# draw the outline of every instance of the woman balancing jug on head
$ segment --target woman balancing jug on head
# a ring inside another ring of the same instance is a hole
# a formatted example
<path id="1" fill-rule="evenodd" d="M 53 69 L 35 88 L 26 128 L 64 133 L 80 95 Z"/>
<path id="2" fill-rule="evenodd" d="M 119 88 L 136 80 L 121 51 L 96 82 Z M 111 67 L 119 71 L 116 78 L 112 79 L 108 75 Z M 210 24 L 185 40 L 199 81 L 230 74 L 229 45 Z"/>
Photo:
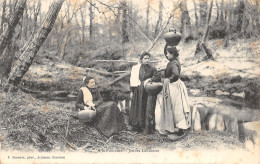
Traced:
<path id="1" fill-rule="evenodd" d="M 187 90 L 185 84 L 181 81 L 180 77 L 181 67 L 178 56 L 179 56 L 179 52 L 176 47 L 180 40 L 179 35 L 175 41 L 165 45 L 164 52 L 165 56 L 169 61 L 166 68 L 164 72 L 165 76 L 162 93 L 162 96 L 158 97 L 158 98 L 157 102 L 162 102 L 157 106 L 160 114 L 159 116 L 157 128 L 160 134 L 167 135 L 170 139 L 175 140 L 184 136 L 186 131 L 191 125 L 191 117 L 190 106 L 189 106 Z"/>

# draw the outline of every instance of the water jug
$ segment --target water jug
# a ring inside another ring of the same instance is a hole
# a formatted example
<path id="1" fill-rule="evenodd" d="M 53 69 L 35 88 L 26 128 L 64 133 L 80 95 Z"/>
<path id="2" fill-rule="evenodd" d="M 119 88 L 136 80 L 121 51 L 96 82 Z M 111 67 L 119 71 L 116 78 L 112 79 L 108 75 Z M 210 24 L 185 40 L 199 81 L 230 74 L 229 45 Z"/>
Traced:
<path id="1" fill-rule="evenodd" d="M 177 46 L 179 43 L 181 39 L 182 35 L 178 32 L 176 32 L 176 29 L 172 28 L 171 29 L 170 27 L 169 32 L 167 32 L 164 36 L 165 41 L 169 44 L 167 45 L 173 46 Z"/>

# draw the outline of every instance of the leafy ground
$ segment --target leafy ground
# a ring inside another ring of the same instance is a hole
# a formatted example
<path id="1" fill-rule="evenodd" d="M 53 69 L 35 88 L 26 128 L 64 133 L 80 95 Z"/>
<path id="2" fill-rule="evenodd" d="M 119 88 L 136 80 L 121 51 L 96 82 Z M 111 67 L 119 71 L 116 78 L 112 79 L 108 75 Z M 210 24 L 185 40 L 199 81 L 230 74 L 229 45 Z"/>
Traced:
<path id="1" fill-rule="evenodd" d="M 166 137 L 160 135 L 156 132 L 153 134 L 144 136 L 143 134 L 128 131 L 124 131 L 109 138 L 107 138 L 101 135 L 90 125 L 86 125 L 73 117 L 75 113 L 70 109 L 74 108 L 74 103 L 64 103 L 56 101 L 52 101 L 47 103 L 43 101 L 35 99 L 28 94 L 22 93 L 18 93 L 10 105 L 2 101 L 0 105 L 1 109 L 1 146 L 2 150 L 9 150 L 32 151 L 36 150 L 41 151 L 60 151 L 68 149 L 72 151 L 80 151 L 84 150 L 89 152 L 108 151 L 126 151 L 129 149 L 133 150 L 148 149 L 165 149 L 172 150 L 176 149 L 191 150 L 197 150 L 209 149 L 213 150 L 234 149 L 240 149 L 244 147 L 242 143 L 238 141 L 238 135 L 226 132 L 208 131 L 202 131 L 191 133 L 178 141 L 173 142 Z M 1 94 L 1 101 L 4 100 L 2 92 Z"/>

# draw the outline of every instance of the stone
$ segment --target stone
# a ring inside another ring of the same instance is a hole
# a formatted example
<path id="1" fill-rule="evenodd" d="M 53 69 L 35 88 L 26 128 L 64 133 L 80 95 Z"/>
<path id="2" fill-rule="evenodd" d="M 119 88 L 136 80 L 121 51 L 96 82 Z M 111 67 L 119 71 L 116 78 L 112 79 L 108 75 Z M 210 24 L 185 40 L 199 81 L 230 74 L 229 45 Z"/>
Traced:
<path id="1" fill-rule="evenodd" d="M 215 113 L 214 114 L 213 113 L 209 119 L 209 130 L 225 131 L 223 130 L 225 130 L 225 126 L 223 116 L 219 114 Z"/>
<path id="2" fill-rule="evenodd" d="M 231 94 L 228 92 L 223 91 L 219 90 L 217 90 L 216 89 L 215 94 L 219 96 L 223 95 L 227 95 L 226 96 Z"/>
<path id="3" fill-rule="evenodd" d="M 245 97 L 245 92 L 243 92 L 237 93 L 235 92 L 231 94 L 232 96 L 239 97 L 244 99 Z"/>
<path id="4" fill-rule="evenodd" d="M 201 129 L 201 122 L 200 115 L 199 111 L 198 111 L 196 106 L 193 106 L 192 111 L 192 122 L 191 127 L 192 125 L 191 129 L 195 131 L 200 131 Z"/>
<path id="5" fill-rule="evenodd" d="M 238 123 L 239 139 L 240 141 L 246 144 L 250 144 L 251 142 L 256 146 L 260 146 L 259 144 L 260 134 L 260 121 L 252 121 L 254 122 L 249 122 L 243 123 L 245 122 L 240 122 Z"/>

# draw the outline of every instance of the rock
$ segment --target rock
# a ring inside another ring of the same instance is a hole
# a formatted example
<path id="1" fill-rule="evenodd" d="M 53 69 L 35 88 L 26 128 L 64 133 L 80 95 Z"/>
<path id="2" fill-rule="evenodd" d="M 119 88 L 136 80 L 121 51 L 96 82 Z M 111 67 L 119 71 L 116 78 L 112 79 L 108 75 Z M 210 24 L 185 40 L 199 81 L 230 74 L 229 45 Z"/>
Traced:
<path id="1" fill-rule="evenodd" d="M 225 130 L 225 126 L 223 116 L 219 114 L 214 113 L 214 115 L 213 113 L 209 119 L 209 130 L 214 130 L 223 131 Z"/>
<path id="2" fill-rule="evenodd" d="M 209 109 L 207 107 L 197 106 L 197 111 L 199 112 L 200 120 L 201 129 L 204 130 L 206 130 L 206 127 L 208 127 L 207 123 L 208 125 L 208 121 Z"/>
<path id="3" fill-rule="evenodd" d="M 198 89 L 190 89 L 189 92 L 193 95 L 195 96 L 199 94 L 200 92 L 200 90 Z"/>
<path id="4" fill-rule="evenodd" d="M 219 90 L 217 90 L 216 89 L 215 94 L 219 96 L 224 95 L 230 95 L 230 93 L 228 92 L 223 91 Z"/>
<path id="5" fill-rule="evenodd" d="M 252 122 L 245 122 L 247 123 L 239 122 L 238 125 L 239 135 L 239 139 L 242 143 L 243 142 L 249 143 L 251 140 L 254 145 L 258 144 L 259 144 L 260 134 L 260 121 L 256 121 Z M 258 146 L 260 145 L 256 145 Z"/>
<path id="6" fill-rule="evenodd" d="M 238 75 L 238 76 L 233 77 L 230 81 L 232 83 L 236 83 L 241 82 L 242 78 L 242 77 Z"/>
<path id="7" fill-rule="evenodd" d="M 237 93 L 235 92 L 231 94 L 232 96 L 239 97 L 244 99 L 245 97 L 245 92 Z"/>
<path id="8" fill-rule="evenodd" d="M 197 131 L 201 130 L 201 122 L 200 115 L 199 111 L 198 111 L 196 106 L 193 106 L 192 111 L 192 122 L 191 127 L 192 125 L 191 129 L 195 131 Z"/>
<path id="9" fill-rule="evenodd" d="M 233 133 L 238 133 L 238 126 L 237 119 L 236 118 L 232 118 L 228 116 L 224 116 L 223 119 L 224 117 L 225 130 L 226 130 Z"/>

